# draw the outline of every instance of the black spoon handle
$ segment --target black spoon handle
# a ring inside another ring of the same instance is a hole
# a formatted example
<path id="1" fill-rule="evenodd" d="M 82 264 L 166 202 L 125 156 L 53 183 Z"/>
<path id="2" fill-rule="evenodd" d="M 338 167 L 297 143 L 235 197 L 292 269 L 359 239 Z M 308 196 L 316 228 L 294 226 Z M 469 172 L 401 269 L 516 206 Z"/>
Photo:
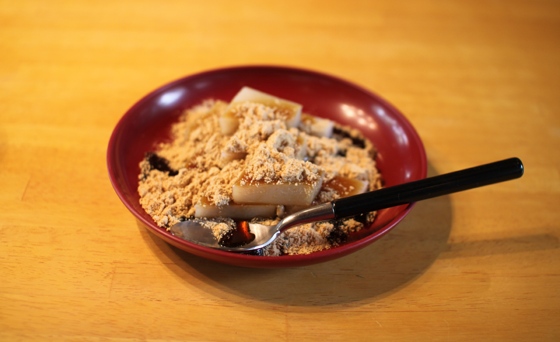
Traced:
<path id="1" fill-rule="evenodd" d="M 332 206 L 336 218 L 342 218 L 418 201 L 505 181 L 518 178 L 523 175 L 524 169 L 521 159 L 515 158 L 500 161 L 450 173 L 377 190 L 333 201 Z"/>

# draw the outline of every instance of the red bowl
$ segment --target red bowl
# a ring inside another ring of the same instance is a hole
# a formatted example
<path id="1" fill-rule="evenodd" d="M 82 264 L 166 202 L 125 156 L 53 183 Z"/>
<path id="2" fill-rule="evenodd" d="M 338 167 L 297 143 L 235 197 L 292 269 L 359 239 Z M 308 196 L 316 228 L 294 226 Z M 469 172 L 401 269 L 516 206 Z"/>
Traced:
<path id="1" fill-rule="evenodd" d="M 152 151 L 157 143 L 170 139 L 170 126 L 176 121 L 183 110 L 210 98 L 228 101 L 245 85 L 302 104 L 306 113 L 330 119 L 360 130 L 376 146 L 378 153 L 376 161 L 387 187 L 424 178 L 427 173 L 427 163 L 424 147 L 414 128 L 398 110 L 379 96 L 361 87 L 339 78 L 312 71 L 294 68 L 270 66 L 241 66 L 208 71 L 185 77 L 163 86 L 147 95 L 126 112 L 115 128 L 109 142 L 107 157 L 109 177 L 117 194 L 128 209 L 150 231 L 170 244 L 188 252 L 205 258 L 232 265 L 261 268 L 271 268 L 303 266 L 332 260 L 356 251 L 379 239 L 399 223 L 412 208 L 413 204 L 380 210 L 374 223 L 353 237 L 346 243 L 335 248 L 306 255 L 268 257 L 238 254 L 211 249 L 178 238 L 158 226 L 139 204 L 138 184 L 139 164 L 146 152 Z"/>

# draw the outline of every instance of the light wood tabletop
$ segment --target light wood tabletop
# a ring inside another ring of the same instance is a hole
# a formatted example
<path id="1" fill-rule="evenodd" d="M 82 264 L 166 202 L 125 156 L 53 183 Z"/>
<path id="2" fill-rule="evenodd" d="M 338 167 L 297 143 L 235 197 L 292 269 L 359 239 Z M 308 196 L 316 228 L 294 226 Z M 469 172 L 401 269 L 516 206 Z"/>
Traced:
<path id="1" fill-rule="evenodd" d="M 165 1 L 161 0 L 121 1 L 0 1 L 0 341 L 442 341 L 560 341 L 560 63 L 560 1 L 433 1 Z M 330 262 L 293 269 L 246 269 L 211 262 L 174 248 L 145 230 L 122 204 L 110 184 L 106 164 L 107 143 L 114 127 L 126 110 L 151 90 L 183 76 L 220 67 L 257 64 L 292 66 L 339 76 L 377 93 L 399 108 L 415 127 L 427 150 L 429 176 L 517 156 L 526 164 L 522 179 L 420 202 L 392 232 L 363 250 Z"/>

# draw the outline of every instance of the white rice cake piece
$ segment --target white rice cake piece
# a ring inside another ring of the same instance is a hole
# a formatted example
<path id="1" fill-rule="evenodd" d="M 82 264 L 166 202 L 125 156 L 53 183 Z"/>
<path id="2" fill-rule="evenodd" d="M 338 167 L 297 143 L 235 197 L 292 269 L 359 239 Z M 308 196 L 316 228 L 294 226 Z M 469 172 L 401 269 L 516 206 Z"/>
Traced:
<path id="1" fill-rule="evenodd" d="M 244 175 L 233 187 L 232 195 L 233 199 L 236 203 L 257 204 L 294 205 L 309 206 L 313 201 L 321 188 L 323 176 L 322 175 L 317 180 L 313 181 L 304 180 L 300 182 L 273 183 L 267 183 L 263 181 L 258 181 L 248 180 Z"/>
<path id="2" fill-rule="evenodd" d="M 304 134 L 299 134 L 296 139 L 295 150 L 295 158 L 300 160 L 304 160 L 307 155 L 307 146 L 306 148 L 307 142 L 307 136 Z"/>
<path id="3" fill-rule="evenodd" d="M 234 219 L 240 219 L 247 220 L 255 217 L 270 218 L 275 217 L 277 212 L 277 205 L 253 204 L 233 204 L 222 206 L 217 206 L 205 203 L 204 205 L 203 203 L 195 205 L 195 217 L 204 217 L 208 218 L 219 217 L 228 217 Z"/>
<path id="4" fill-rule="evenodd" d="M 221 158 L 220 162 L 222 167 L 234 160 L 240 160 L 245 158 L 247 154 L 246 152 L 234 152 L 222 151 L 221 154 Z"/>
<path id="5" fill-rule="evenodd" d="M 337 175 L 327 182 L 324 183 L 319 193 L 319 197 L 321 191 L 330 191 L 334 190 L 338 194 L 339 198 L 347 197 L 363 193 L 365 193 L 368 189 L 369 182 L 350 178 L 344 177 Z M 285 210 L 287 214 L 294 213 L 315 205 L 322 204 L 318 197 L 309 206 L 293 205 L 285 206 Z"/>
<path id="6" fill-rule="evenodd" d="M 239 104 L 247 102 L 258 103 L 276 109 L 282 113 L 285 118 L 286 128 L 298 127 L 301 115 L 302 105 L 297 103 L 276 97 L 248 87 L 243 87 L 232 100 L 224 113 L 219 118 L 221 132 L 225 135 L 232 135 L 237 129 L 239 125 L 239 119 L 233 109 Z"/>
<path id="7" fill-rule="evenodd" d="M 331 138 L 333 133 L 334 122 L 328 119 L 321 118 L 304 113 L 302 112 L 299 127 L 299 129 L 308 134 L 313 136 Z"/>
<path id="8" fill-rule="evenodd" d="M 368 188 L 369 182 L 351 178 L 344 177 L 337 175 L 327 182 L 324 185 L 322 189 L 329 190 L 333 190 L 337 192 L 340 198 L 347 197 L 359 194 L 366 192 Z"/>

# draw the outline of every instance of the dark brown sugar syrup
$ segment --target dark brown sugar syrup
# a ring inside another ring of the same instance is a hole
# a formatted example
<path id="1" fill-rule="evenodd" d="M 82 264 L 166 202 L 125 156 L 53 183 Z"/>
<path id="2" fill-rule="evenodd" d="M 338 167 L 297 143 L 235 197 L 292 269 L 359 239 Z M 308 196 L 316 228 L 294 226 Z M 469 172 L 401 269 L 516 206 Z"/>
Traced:
<path id="1" fill-rule="evenodd" d="M 255 235 L 250 232 L 249 223 L 246 221 L 236 221 L 236 227 L 221 238 L 218 243 L 225 247 L 239 247 L 247 244 L 251 242 L 255 239 Z"/>

